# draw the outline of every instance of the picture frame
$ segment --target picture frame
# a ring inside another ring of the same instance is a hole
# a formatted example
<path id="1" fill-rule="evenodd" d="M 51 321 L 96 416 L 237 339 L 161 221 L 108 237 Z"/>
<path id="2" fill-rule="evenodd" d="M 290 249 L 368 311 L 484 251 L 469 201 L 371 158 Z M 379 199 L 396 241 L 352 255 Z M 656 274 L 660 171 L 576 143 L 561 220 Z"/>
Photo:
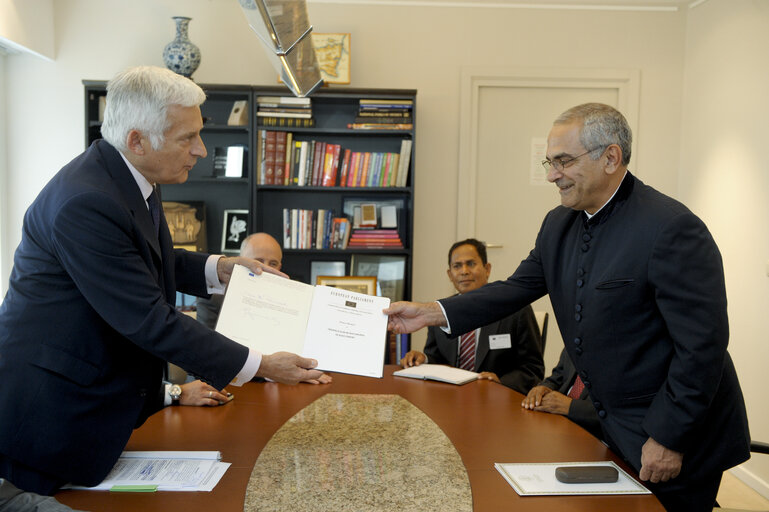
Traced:
<path id="1" fill-rule="evenodd" d="M 376 277 L 372 276 L 318 276 L 316 284 L 321 285 L 334 287 L 346 290 L 369 295 L 376 295 L 377 284 Z"/>
<path id="2" fill-rule="evenodd" d="M 183 249 L 195 252 L 207 252 L 206 210 L 204 201 L 187 201 L 183 202 L 163 201 L 162 206 L 174 248 Z"/>
<path id="3" fill-rule="evenodd" d="M 248 217 L 248 210 L 240 209 L 229 209 L 223 211 L 221 252 L 227 254 L 239 254 L 241 245 L 244 238 L 248 236 L 249 232 Z"/>
<path id="4" fill-rule="evenodd" d="M 401 255 L 359 254 L 354 254 L 351 260 L 350 273 L 357 276 L 373 276 L 377 277 L 378 295 L 390 298 L 394 302 L 404 300 L 405 287 L 406 257 Z"/>
<path id="5" fill-rule="evenodd" d="M 351 51 L 351 33 L 320 33 L 312 32 L 310 35 L 320 70 L 321 77 L 326 84 L 350 84 L 351 78 L 350 59 Z"/>
<path id="6" fill-rule="evenodd" d="M 346 261 L 310 261 L 310 284 L 316 284 L 318 276 L 334 276 L 341 277 L 346 275 Z"/>

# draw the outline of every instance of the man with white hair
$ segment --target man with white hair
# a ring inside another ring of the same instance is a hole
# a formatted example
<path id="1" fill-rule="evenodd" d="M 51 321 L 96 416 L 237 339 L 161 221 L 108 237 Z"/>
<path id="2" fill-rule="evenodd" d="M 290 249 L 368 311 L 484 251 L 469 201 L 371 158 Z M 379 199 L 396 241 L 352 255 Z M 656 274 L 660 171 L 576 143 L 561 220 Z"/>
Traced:
<path id="1" fill-rule="evenodd" d="M 163 404 L 158 399 L 165 362 L 170 361 L 222 390 L 228 384 L 240 385 L 256 375 L 291 384 L 320 377 L 316 361 L 285 352 L 264 356 L 211 330 L 174 309 L 175 291 L 202 296 L 224 289 L 235 264 L 243 264 L 255 272 L 281 273 L 255 260 L 241 257 L 225 257 L 174 250 L 155 188 L 157 184 L 183 183 L 197 160 L 207 155 L 200 133 L 203 126 L 200 108 L 206 94 L 192 81 L 163 68 L 138 67 L 121 72 L 108 82 L 103 137 L 64 167 L 44 187 L 25 215 L 22 239 L 15 256 L 8 292 L 0 308 L 0 445 L 0 476 L 26 491 L 50 495 L 67 482 L 90 486 L 98 484 L 115 464 L 132 431 Z"/>

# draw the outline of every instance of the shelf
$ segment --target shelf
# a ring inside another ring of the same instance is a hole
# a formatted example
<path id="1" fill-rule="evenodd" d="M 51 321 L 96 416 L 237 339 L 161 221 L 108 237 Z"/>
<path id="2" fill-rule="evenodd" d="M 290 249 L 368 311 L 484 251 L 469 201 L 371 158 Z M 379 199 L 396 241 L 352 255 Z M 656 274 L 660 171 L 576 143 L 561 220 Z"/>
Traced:
<path id="1" fill-rule="evenodd" d="M 232 184 L 248 184 L 248 178 L 235 178 L 213 177 L 189 177 L 186 183 L 201 183 Z"/>
<path id="2" fill-rule="evenodd" d="M 358 248 L 336 249 L 287 249 L 283 248 L 283 254 L 300 254 L 309 255 L 332 254 L 346 255 L 349 254 L 376 254 L 399 255 L 408 255 L 411 251 L 408 249 L 403 248 L 397 249 L 368 249 Z"/>
<path id="3" fill-rule="evenodd" d="M 341 192 L 355 194 L 359 194 L 374 193 L 379 194 L 383 193 L 398 194 L 411 194 L 411 189 L 407 187 L 340 187 L 336 186 L 332 187 L 315 186 L 281 185 L 256 185 L 256 192 L 296 192 L 301 191 L 308 192 L 333 193 L 337 193 Z"/>
<path id="4" fill-rule="evenodd" d="M 411 135 L 413 130 L 359 130 L 343 128 L 324 128 L 302 127 L 268 126 L 258 125 L 256 130 L 282 131 L 296 133 L 305 133 L 316 134 L 337 135 L 374 136 L 378 137 L 385 136 L 390 136 L 402 138 L 405 135 Z"/>

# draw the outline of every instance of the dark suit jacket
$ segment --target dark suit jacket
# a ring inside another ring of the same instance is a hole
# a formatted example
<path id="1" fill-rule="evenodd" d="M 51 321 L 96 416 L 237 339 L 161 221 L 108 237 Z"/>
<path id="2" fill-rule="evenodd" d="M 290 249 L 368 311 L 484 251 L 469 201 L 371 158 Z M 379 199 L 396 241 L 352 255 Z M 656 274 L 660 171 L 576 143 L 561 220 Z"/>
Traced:
<path id="1" fill-rule="evenodd" d="M 602 434 L 598 415 L 590 398 L 587 387 L 585 387 L 577 400 L 572 400 L 568 412 L 567 417 L 600 439 Z M 549 377 L 542 381 L 541 385 L 559 392 L 566 396 L 576 380 L 577 372 L 566 351 L 562 350 L 559 361 Z"/>
<path id="2" fill-rule="evenodd" d="M 158 241 L 147 207 L 136 183 L 118 152 L 105 141 L 98 141 L 58 172 L 44 188 L 25 214 L 22 240 L 16 252 L 9 288 L 0 310 L 0 453 L 34 468 L 73 483 L 92 485 L 99 483 L 115 463 L 133 429 L 161 405 L 156 401 L 166 359 L 204 378 L 221 390 L 244 367 L 248 349 L 214 332 L 174 309 L 175 291 L 206 296 L 204 268 L 207 255 L 173 250 L 169 233 L 163 218 Z"/>
<path id="3" fill-rule="evenodd" d="M 544 372 L 544 365 L 541 347 L 541 339 L 536 319 L 530 306 L 526 306 L 515 313 L 481 328 L 478 336 L 474 372 L 494 372 L 504 385 L 525 394 L 542 379 Z M 424 351 L 430 363 L 458 366 L 458 338 L 449 336 L 439 328 L 430 326 Z M 490 350 L 489 335 L 510 334 L 511 348 Z"/>
<path id="4" fill-rule="evenodd" d="M 584 213 L 560 206 L 547 213 L 539 232 L 534 249 L 508 280 L 494 282 L 472 292 L 442 300 L 454 335 L 460 335 L 476 326 L 486 324 L 548 293 L 567 351 L 588 388 L 605 433 L 636 470 L 640 469 L 641 447 L 650 436 L 668 448 L 684 453 L 681 480 L 713 475 L 749 458 L 749 437 L 745 406 L 733 364 L 727 351 L 728 331 L 724 277 L 720 253 L 705 224 L 683 205 L 651 188 L 628 173 L 614 198 L 589 223 Z"/>

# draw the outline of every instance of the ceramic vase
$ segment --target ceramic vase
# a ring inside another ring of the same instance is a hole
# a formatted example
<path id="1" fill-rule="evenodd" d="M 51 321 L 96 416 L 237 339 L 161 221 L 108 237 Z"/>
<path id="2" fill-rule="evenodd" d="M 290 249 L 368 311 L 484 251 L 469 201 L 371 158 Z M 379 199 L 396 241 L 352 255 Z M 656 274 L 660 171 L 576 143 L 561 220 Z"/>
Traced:
<path id="1" fill-rule="evenodd" d="M 188 28 L 191 18 L 179 16 L 172 17 L 176 24 L 176 34 L 175 39 L 166 45 L 163 51 L 163 60 L 167 68 L 186 77 L 190 78 L 200 64 L 201 56 L 199 48 L 188 39 Z"/>

